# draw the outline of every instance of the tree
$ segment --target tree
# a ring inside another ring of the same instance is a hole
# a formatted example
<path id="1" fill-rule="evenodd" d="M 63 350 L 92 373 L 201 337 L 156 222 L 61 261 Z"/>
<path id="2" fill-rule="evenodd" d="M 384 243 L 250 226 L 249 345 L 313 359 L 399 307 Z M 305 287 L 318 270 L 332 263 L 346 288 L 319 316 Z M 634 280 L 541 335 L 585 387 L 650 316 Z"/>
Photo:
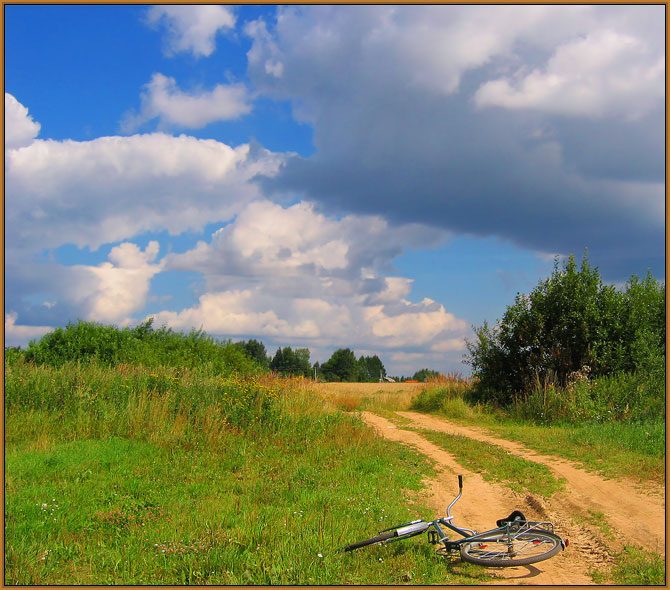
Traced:
<path id="1" fill-rule="evenodd" d="M 301 376 L 310 376 L 311 372 L 311 366 L 309 360 L 310 354 L 309 350 L 305 348 L 293 350 L 289 347 L 283 348 L 279 347 L 270 363 L 270 369 L 284 375 Z"/>
<path id="2" fill-rule="evenodd" d="M 247 341 L 242 341 L 236 344 L 247 356 L 257 362 L 261 367 L 268 368 L 270 363 L 265 346 L 263 343 L 254 339 L 251 339 Z"/>
<path id="3" fill-rule="evenodd" d="M 359 382 L 377 382 L 387 374 L 382 362 L 377 355 L 373 356 L 362 356 L 359 358 L 357 363 L 358 367 L 358 373 L 357 377 Z"/>
<path id="4" fill-rule="evenodd" d="M 269 360 L 265 346 L 263 343 L 254 339 L 252 339 L 246 342 L 245 347 L 249 356 L 258 362 L 261 366 L 265 367 L 269 367 Z"/>
<path id="5" fill-rule="evenodd" d="M 560 268 L 557 258 L 551 277 L 540 282 L 529 295 L 518 294 L 513 305 L 508 307 L 502 319 L 492 328 L 486 324 L 475 330 L 475 340 L 467 343 L 469 355 L 467 359 L 478 379 L 477 389 L 482 396 L 505 404 L 529 393 L 537 383 L 550 382 L 557 386 L 565 386 L 572 375 L 586 367 L 591 376 L 607 375 L 619 371 L 631 372 L 652 365 L 656 367 L 665 362 L 665 286 L 660 284 L 650 275 L 641 283 L 634 277 L 628 282 L 625 293 L 604 285 L 597 269 L 590 266 L 585 253 L 579 270 L 573 255 Z"/>
<path id="6" fill-rule="evenodd" d="M 336 350 L 327 362 L 320 366 L 323 376 L 326 381 L 335 381 L 352 382 L 356 381 L 358 372 L 358 367 L 356 358 L 353 352 L 348 348 Z"/>

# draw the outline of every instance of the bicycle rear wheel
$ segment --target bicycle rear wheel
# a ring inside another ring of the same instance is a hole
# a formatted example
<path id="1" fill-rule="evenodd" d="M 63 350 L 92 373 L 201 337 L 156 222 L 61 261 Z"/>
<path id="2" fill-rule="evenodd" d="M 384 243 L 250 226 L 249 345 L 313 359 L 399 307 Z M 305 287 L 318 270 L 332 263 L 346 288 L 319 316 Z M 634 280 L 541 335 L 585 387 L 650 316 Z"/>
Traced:
<path id="1" fill-rule="evenodd" d="M 552 533 L 545 531 L 531 531 L 514 534 L 498 533 L 461 544 L 460 550 L 462 559 L 467 562 L 490 567 L 511 567 L 519 565 L 527 565 L 551 558 L 559 552 L 562 547 L 562 542 L 560 538 Z"/>

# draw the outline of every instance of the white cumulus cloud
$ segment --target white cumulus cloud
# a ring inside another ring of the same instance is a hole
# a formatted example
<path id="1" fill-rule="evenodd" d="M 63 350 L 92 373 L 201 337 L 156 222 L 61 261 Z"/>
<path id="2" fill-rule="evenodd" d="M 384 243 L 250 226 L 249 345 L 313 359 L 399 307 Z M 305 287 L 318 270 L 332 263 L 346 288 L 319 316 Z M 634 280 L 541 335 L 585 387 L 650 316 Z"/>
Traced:
<path id="1" fill-rule="evenodd" d="M 231 7 L 220 5 L 164 5 L 153 6 L 148 9 L 146 17 L 149 24 L 157 26 L 162 26 L 167 30 L 166 47 L 166 52 L 169 56 L 180 52 L 191 52 L 195 57 L 210 56 L 214 51 L 216 46 L 215 41 L 216 34 L 220 31 L 233 29 L 235 25 L 235 17 Z"/>
<path id="2" fill-rule="evenodd" d="M 75 265 L 67 269 L 73 280 L 68 287 L 69 300 L 78 305 L 82 311 L 84 319 L 107 323 L 125 324 L 129 322 L 132 314 L 143 309 L 146 303 L 152 277 L 161 271 L 161 264 L 153 264 L 159 252 L 159 242 L 151 241 L 143 252 L 136 244 L 125 242 L 111 249 L 108 261 L 96 266 Z"/>
<path id="3" fill-rule="evenodd" d="M 5 92 L 5 118 L 4 122 L 5 138 L 5 150 L 16 149 L 30 145 L 37 136 L 42 125 L 34 121 L 27 108 L 23 105 L 11 94 Z"/>
<path id="4" fill-rule="evenodd" d="M 392 227 L 379 217 L 349 216 L 339 219 L 316 212 L 311 204 L 304 202 L 285 207 L 264 200 L 251 203 L 230 223 L 215 232 L 209 242 L 201 241 L 191 250 L 181 254 L 169 254 L 165 260 L 165 270 L 196 270 L 204 274 L 205 287 L 196 304 L 179 312 L 165 311 L 155 315 L 156 321 L 177 329 L 200 327 L 211 333 L 242 337 L 246 335 L 276 339 L 284 345 L 288 342 L 301 346 L 324 347 L 337 343 L 358 348 L 391 350 L 410 346 L 427 351 L 445 341 L 461 338 L 467 333 L 467 323 L 446 311 L 444 306 L 428 299 L 415 304 L 410 301 L 412 279 L 382 274 L 392 269 L 392 259 L 400 254 L 407 243 L 428 246 L 437 244 L 444 233 L 412 225 Z"/>
<path id="5" fill-rule="evenodd" d="M 512 76 L 488 81 L 479 88 L 474 97 L 478 106 L 498 106 L 514 109 L 535 109 L 559 115 L 592 116 L 622 115 L 632 118 L 639 117 L 663 101 L 665 94 L 665 57 L 655 52 L 640 38 L 610 30 L 601 30 L 585 36 L 570 40 L 558 46 L 543 68 L 536 68 L 529 72 L 523 67 Z"/>
<path id="6" fill-rule="evenodd" d="M 213 122 L 235 119 L 251 111 L 250 96 L 244 84 L 217 85 L 210 91 L 203 90 L 187 93 L 177 87 L 175 79 L 156 72 L 141 94 L 142 105 L 139 114 L 128 113 L 122 121 L 122 129 L 127 132 L 136 130 L 140 125 L 152 119 L 159 118 L 161 126 L 172 126 L 199 129 Z"/>
<path id="7" fill-rule="evenodd" d="M 25 346 L 31 340 L 40 338 L 55 328 L 49 326 L 17 325 L 17 313 L 13 312 L 5 313 L 4 336 L 4 340 L 5 346 Z"/>
<path id="8" fill-rule="evenodd" d="M 249 180 L 259 173 L 273 174 L 283 157 L 245 144 L 234 148 L 214 140 L 203 140 L 183 135 L 176 137 L 160 133 L 125 137 L 104 137 L 84 142 L 71 141 L 37 140 L 23 149 L 9 151 L 6 158 L 5 199 L 8 244 L 16 248 L 54 248 L 66 243 L 95 249 L 104 244 L 128 239 L 143 231 L 168 230 L 172 235 L 202 228 L 205 224 L 230 218 L 249 201 L 259 196 L 258 189 Z"/>

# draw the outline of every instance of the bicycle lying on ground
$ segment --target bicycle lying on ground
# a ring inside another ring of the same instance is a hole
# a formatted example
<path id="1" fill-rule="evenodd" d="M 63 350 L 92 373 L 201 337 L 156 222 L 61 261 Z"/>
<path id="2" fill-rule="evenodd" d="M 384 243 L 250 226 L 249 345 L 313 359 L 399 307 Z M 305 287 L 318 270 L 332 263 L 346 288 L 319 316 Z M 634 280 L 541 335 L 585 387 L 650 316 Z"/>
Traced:
<path id="1" fill-rule="evenodd" d="M 497 521 L 497 527 L 481 533 L 465 528 L 458 527 L 451 523 L 454 517 L 450 515 L 451 507 L 462 497 L 463 479 L 459 474 L 459 494 L 451 503 L 447 509 L 447 517 L 438 519 L 431 522 L 418 520 L 384 530 L 372 538 L 345 547 L 343 551 L 349 551 L 373 544 L 384 544 L 419 535 L 427 531 L 429 543 L 444 545 L 438 551 L 443 554 L 450 555 L 458 551 L 464 561 L 484 566 L 505 567 L 527 565 L 551 558 L 568 545 L 568 541 L 555 534 L 553 524 L 546 522 L 527 521 L 522 513 L 516 510 L 506 518 Z M 463 539 L 450 540 L 441 527 L 446 527 L 461 535 Z"/>

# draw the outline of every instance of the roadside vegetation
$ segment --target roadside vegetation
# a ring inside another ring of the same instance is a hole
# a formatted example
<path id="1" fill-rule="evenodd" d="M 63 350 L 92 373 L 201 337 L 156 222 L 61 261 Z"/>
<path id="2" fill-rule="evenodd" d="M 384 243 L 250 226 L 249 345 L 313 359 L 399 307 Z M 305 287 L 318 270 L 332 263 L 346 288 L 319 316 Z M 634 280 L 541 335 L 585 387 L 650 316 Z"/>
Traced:
<path id="1" fill-rule="evenodd" d="M 572 256 L 561 268 L 557 261 L 552 276 L 540 282 L 530 295 L 519 295 L 495 327 L 484 326 L 476 330 L 476 339 L 468 344 L 468 361 L 473 369 L 473 378 L 436 380 L 411 401 L 410 408 L 420 411 L 437 413 L 468 424 L 484 425 L 502 437 L 518 441 L 541 452 L 565 456 L 609 476 L 628 476 L 662 483 L 665 476 L 665 286 L 648 275 L 642 282 L 633 276 L 622 290 L 604 285 L 597 270 L 589 266 L 585 255 L 580 269 Z"/>
<path id="2" fill-rule="evenodd" d="M 305 378 L 277 378 L 226 343 L 218 343 L 199 333 L 183 336 L 145 326 L 142 331 L 116 330 L 88 324 L 70 327 L 51 339 L 33 344 L 28 351 L 7 351 L 5 365 L 5 585 L 154 584 L 470 584 L 489 579 L 480 568 L 438 558 L 427 543 L 405 544 L 346 555 L 337 549 L 389 526 L 429 515 L 414 499 L 431 467 L 420 455 L 402 445 L 380 440 L 355 416 L 343 412 L 323 398 Z"/>

